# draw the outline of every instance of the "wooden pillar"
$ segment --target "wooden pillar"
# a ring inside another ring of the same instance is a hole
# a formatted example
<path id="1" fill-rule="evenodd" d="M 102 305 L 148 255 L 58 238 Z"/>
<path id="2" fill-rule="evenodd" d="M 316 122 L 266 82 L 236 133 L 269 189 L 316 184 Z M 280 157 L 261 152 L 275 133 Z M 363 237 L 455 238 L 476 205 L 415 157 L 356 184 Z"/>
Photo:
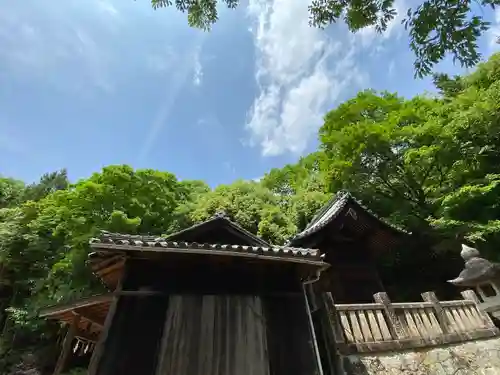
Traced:
<path id="1" fill-rule="evenodd" d="M 445 334 L 450 332 L 450 324 L 447 317 L 445 312 L 438 299 L 435 293 L 431 291 L 432 292 L 425 292 L 421 294 L 424 301 L 432 304 L 437 319 L 442 330 Z"/>
<path id="2" fill-rule="evenodd" d="M 120 297 L 120 293 L 122 290 L 122 284 L 123 280 L 126 275 L 126 271 L 127 267 L 125 265 L 125 269 L 114 293 L 113 299 L 112 301 L 101 332 L 98 340 L 93 351 L 88 370 L 88 375 L 97 375 L 98 366 L 102 356 L 106 340 L 108 336 L 109 332 L 117 307 L 118 301 Z"/>
<path id="3" fill-rule="evenodd" d="M 488 313 L 481 309 L 480 305 L 481 303 L 476 294 L 473 290 L 466 290 L 461 292 L 462 297 L 466 300 L 470 300 L 476 303 L 477 310 L 482 321 L 482 322 L 486 328 L 495 328 L 495 326 L 491 318 L 488 314 Z"/>
<path id="4" fill-rule="evenodd" d="M 58 375 L 62 373 L 67 365 L 68 360 L 71 354 L 72 344 L 76 333 L 78 329 L 78 325 L 80 320 L 80 315 L 75 314 L 64 339 L 61 352 L 56 365 L 53 375 Z"/>
<path id="5" fill-rule="evenodd" d="M 328 359 L 330 366 L 330 374 L 344 374 L 343 368 L 340 359 L 339 349 L 338 346 L 345 343 L 344 333 L 340 322 L 338 313 L 335 308 L 335 303 L 330 292 L 320 294 L 323 304 L 323 312 L 324 325 L 322 330 L 325 338 L 325 342 L 327 345 Z"/>
<path id="6" fill-rule="evenodd" d="M 335 308 L 335 303 L 331 293 L 327 292 L 321 294 L 325 311 L 326 311 L 330 326 L 331 327 L 334 339 L 333 342 L 336 343 L 345 343 L 344 333 L 340 322 L 338 313 Z"/>
<path id="7" fill-rule="evenodd" d="M 388 296 L 386 292 L 381 292 L 373 295 L 375 302 L 383 305 L 383 307 L 388 324 L 388 328 L 392 337 L 396 340 L 408 337 L 408 335 L 400 321 L 396 313 Z"/>

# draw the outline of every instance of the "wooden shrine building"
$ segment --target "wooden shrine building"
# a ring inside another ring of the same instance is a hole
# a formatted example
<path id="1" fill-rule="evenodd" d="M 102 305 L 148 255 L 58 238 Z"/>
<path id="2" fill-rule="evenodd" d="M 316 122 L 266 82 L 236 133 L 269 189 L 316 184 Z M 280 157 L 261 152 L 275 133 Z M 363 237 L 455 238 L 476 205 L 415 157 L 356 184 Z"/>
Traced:
<path id="1" fill-rule="evenodd" d="M 221 214 L 207 221 L 166 237 L 140 236 L 106 233 L 92 240 L 89 265 L 111 292 L 107 295 L 94 297 L 68 305 L 51 307 L 42 311 L 41 316 L 71 324 L 55 373 L 61 374 L 76 342 L 93 351 L 88 375 L 300 375 L 333 374 L 335 366 L 332 352 L 335 340 L 327 335 L 331 330 L 329 319 L 315 302 L 322 292 L 330 292 L 336 303 L 370 302 L 373 294 L 384 290 L 374 262 L 374 257 L 402 239 L 407 234 L 385 223 L 347 193 L 341 192 L 318 212 L 306 229 L 291 239 L 286 246 L 274 246 L 245 230 Z"/>
<path id="2" fill-rule="evenodd" d="M 376 265 L 376 257 L 383 252 L 391 251 L 396 245 L 407 239 L 408 233 L 385 222 L 364 206 L 348 192 L 340 192 L 318 212 L 305 229 L 289 241 L 288 245 L 298 247 L 311 247 L 319 249 L 324 256 L 324 260 L 332 266 L 322 275 L 321 290 L 331 292 L 336 303 L 364 303 L 371 302 L 374 294 L 385 290 Z"/>

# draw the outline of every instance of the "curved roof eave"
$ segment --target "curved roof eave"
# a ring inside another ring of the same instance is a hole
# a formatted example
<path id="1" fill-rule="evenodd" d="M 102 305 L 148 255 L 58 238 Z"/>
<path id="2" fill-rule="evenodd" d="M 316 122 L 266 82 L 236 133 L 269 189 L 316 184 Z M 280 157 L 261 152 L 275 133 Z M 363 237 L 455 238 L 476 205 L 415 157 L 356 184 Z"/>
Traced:
<path id="1" fill-rule="evenodd" d="M 411 235 L 411 233 L 395 225 L 391 224 L 377 215 L 353 196 L 349 191 L 339 191 L 326 205 L 321 208 L 304 230 L 288 241 L 288 244 L 292 244 L 296 241 L 300 240 L 320 231 L 324 227 L 334 220 L 350 200 L 352 202 L 358 206 L 371 217 L 378 221 L 390 230 L 394 231 L 397 233 L 407 235 Z"/>

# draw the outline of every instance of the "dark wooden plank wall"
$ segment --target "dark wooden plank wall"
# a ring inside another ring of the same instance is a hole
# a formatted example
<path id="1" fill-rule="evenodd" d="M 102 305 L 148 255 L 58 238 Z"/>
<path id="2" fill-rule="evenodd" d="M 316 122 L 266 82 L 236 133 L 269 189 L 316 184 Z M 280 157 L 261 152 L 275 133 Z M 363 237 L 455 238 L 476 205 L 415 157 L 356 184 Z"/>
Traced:
<path id="1" fill-rule="evenodd" d="M 118 304 L 97 370 L 97 375 L 235 375 L 317 375 L 317 368 L 303 296 L 297 279 L 286 295 L 257 297 L 249 295 L 222 295 L 216 296 L 190 295 L 123 296 L 119 298 Z M 141 287 L 148 287 L 154 279 L 157 290 L 162 279 L 153 263 L 148 273 L 148 266 L 141 262 L 141 266 L 134 267 L 134 263 L 129 264 L 127 276 L 123 283 L 123 290 L 136 290 Z M 177 320 L 175 325 L 166 324 L 174 312 Z M 163 272 L 163 281 L 172 282 L 169 275 Z M 166 338 L 162 339 L 165 326 L 169 331 Z M 175 307 L 173 301 L 180 302 L 184 305 Z M 198 279 L 198 284 L 203 285 L 204 279 Z M 162 362 L 161 370 L 155 369 Z"/>
<path id="2" fill-rule="evenodd" d="M 168 299 L 164 297 L 151 296 L 145 297 L 122 296 L 112 325 L 97 372 L 98 375 L 155 375 L 156 362 L 159 345 L 162 334 L 165 315 Z"/>
<path id="3" fill-rule="evenodd" d="M 262 309 L 262 302 L 259 297 L 245 296 L 221 296 L 184 295 L 180 296 L 171 296 L 165 324 L 165 336 L 163 341 L 158 375 L 270 375 L 265 331 L 265 319 Z"/>
<path id="4" fill-rule="evenodd" d="M 369 303 L 373 301 L 373 294 L 385 291 L 378 272 L 376 262 L 368 248 L 361 242 L 339 242 L 335 243 L 330 243 L 324 250 L 326 254 L 325 261 L 332 265 L 322 276 L 326 279 L 323 284 L 329 289 L 324 290 L 333 294 L 336 303 Z"/>
<path id="5" fill-rule="evenodd" d="M 159 259 L 154 261 L 142 260 L 137 260 L 132 263 L 131 272 L 132 276 L 136 281 L 130 285 L 124 285 L 124 290 L 136 289 L 140 287 L 144 287 L 170 295 L 174 294 L 233 295 L 262 295 L 268 293 L 296 293 L 300 288 L 299 276 L 296 272 L 296 265 L 291 265 L 284 262 L 268 262 L 264 265 L 262 261 L 257 261 L 249 266 L 249 260 L 241 258 L 233 259 L 226 256 L 221 256 L 220 262 L 213 261 L 208 264 L 205 257 L 192 257 L 188 260 L 184 257 L 173 257 L 169 262 L 163 262 Z"/>
<path id="6" fill-rule="evenodd" d="M 313 347 L 312 337 L 305 306 L 304 296 L 300 293 L 294 296 L 268 297 L 264 299 L 267 328 L 267 335 L 268 349 L 270 361 L 270 375 L 314 375 L 318 373 L 317 361 Z"/>

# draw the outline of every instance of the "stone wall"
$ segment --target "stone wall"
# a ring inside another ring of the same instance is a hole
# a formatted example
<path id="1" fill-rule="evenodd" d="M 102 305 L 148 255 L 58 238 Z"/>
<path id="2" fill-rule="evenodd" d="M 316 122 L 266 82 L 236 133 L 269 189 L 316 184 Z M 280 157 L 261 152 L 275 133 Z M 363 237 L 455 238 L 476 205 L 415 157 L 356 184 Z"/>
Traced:
<path id="1" fill-rule="evenodd" d="M 425 375 L 429 374 L 436 375 L 489 375 L 500 374 L 500 337 L 485 340 L 465 342 L 461 344 L 400 352 L 374 354 L 350 355 L 343 357 L 343 367 L 346 375 Z"/>

